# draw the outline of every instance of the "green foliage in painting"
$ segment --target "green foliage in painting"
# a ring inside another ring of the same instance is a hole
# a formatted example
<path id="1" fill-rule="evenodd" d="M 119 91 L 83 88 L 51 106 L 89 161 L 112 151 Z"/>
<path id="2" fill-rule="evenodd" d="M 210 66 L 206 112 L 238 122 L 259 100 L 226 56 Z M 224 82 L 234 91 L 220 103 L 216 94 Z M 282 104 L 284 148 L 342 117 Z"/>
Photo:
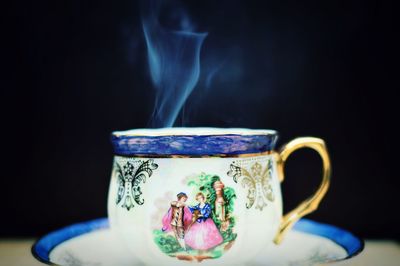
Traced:
<path id="1" fill-rule="evenodd" d="M 158 246 L 164 253 L 169 254 L 178 252 L 183 250 L 174 236 L 166 234 L 161 230 L 154 230 L 153 233 L 154 236 L 154 240 Z"/>

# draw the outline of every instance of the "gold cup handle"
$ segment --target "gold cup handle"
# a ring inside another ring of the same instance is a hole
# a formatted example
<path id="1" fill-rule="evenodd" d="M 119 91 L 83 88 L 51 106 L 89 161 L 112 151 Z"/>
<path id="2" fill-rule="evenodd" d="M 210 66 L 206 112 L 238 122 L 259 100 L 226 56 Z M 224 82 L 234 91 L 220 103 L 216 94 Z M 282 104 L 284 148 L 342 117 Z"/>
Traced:
<path id="1" fill-rule="evenodd" d="M 296 208 L 283 216 L 279 229 L 274 239 L 274 244 L 280 244 L 286 232 L 302 217 L 316 210 L 320 202 L 326 193 L 330 184 L 331 168 L 331 164 L 325 143 L 322 139 L 310 137 L 300 137 L 302 138 L 297 138 L 291 141 L 282 147 L 277 161 L 279 178 L 281 182 L 284 180 L 284 164 L 292 152 L 302 148 L 310 148 L 318 152 L 322 159 L 323 165 L 323 176 L 322 182 L 317 191 L 310 197 L 304 201 Z"/>

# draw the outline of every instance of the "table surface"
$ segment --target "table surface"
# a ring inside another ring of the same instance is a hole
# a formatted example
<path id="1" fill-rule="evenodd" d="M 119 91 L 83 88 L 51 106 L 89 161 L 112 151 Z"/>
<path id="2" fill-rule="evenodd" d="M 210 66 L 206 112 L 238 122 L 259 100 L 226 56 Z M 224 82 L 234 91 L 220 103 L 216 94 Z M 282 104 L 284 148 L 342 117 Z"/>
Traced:
<path id="1" fill-rule="evenodd" d="M 364 252 L 352 259 L 336 263 L 329 265 L 348 266 L 346 265 L 359 266 L 400 266 L 400 244 L 393 241 L 387 241 L 367 240 L 365 247 Z M 45 265 L 35 260 L 30 253 L 30 249 L 34 241 L 33 239 L 22 239 L 18 240 L 10 239 L 0 239 L 0 265 L 15 266 L 13 265 L 24 266 L 24 265 L 33 266 Z"/>

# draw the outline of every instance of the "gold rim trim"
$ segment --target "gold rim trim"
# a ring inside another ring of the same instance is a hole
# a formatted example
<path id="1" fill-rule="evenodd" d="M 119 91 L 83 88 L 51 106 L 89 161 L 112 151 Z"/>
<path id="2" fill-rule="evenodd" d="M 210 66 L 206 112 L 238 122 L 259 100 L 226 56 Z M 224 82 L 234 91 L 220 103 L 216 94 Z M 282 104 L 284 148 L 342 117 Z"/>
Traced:
<path id="1" fill-rule="evenodd" d="M 165 155 L 153 154 L 141 154 L 125 155 L 115 154 L 114 156 L 129 158 L 239 158 L 254 157 L 275 154 L 279 155 L 274 151 L 267 151 L 265 152 L 256 153 L 240 154 L 225 154 L 205 155 Z"/>
<path id="2" fill-rule="evenodd" d="M 284 179 L 284 165 L 290 154 L 299 149 L 304 148 L 309 148 L 315 150 L 320 156 L 322 158 L 323 168 L 322 182 L 316 192 L 310 197 L 304 201 L 296 208 L 285 215 L 283 217 L 277 233 L 274 239 L 274 244 L 280 244 L 282 241 L 284 236 L 300 218 L 314 211 L 318 208 L 320 202 L 327 192 L 330 184 L 331 170 L 331 163 L 325 143 L 322 139 L 310 137 L 304 137 L 300 138 L 297 138 L 291 141 L 282 147 L 279 154 L 276 154 L 277 158 L 278 175 L 281 183 Z"/>
<path id="3" fill-rule="evenodd" d="M 255 136 L 262 135 L 269 136 L 278 135 L 278 131 L 271 129 L 261 129 L 239 128 L 225 128 L 189 127 L 185 128 L 185 127 L 161 128 L 151 129 L 141 128 L 129 130 L 121 131 L 116 131 L 112 132 L 112 135 L 118 137 L 163 137 L 167 136 L 174 137 L 185 137 L 212 136 L 234 135 L 241 136 Z M 204 133 L 195 132 L 204 130 Z M 177 131 L 181 130 L 183 131 L 181 133 L 177 133 Z M 183 133 L 186 129 L 188 132 Z"/>

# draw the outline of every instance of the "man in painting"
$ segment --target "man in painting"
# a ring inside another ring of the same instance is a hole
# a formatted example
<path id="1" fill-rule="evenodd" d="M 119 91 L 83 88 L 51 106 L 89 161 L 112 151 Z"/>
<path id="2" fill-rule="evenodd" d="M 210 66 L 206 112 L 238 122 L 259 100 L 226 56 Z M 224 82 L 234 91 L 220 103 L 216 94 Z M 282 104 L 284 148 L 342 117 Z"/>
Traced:
<path id="1" fill-rule="evenodd" d="M 173 231 L 176 239 L 181 247 L 186 250 L 185 240 L 184 242 L 185 233 L 192 220 L 192 214 L 190 210 L 186 205 L 186 200 L 187 202 L 188 197 L 185 193 L 181 192 L 177 194 L 177 201 L 172 201 L 170 204 L 170 208 L 168 212 L 164 217 L 162 223 L 163 221 L 163 226 L 162 230 L 166 232 Z"/>

